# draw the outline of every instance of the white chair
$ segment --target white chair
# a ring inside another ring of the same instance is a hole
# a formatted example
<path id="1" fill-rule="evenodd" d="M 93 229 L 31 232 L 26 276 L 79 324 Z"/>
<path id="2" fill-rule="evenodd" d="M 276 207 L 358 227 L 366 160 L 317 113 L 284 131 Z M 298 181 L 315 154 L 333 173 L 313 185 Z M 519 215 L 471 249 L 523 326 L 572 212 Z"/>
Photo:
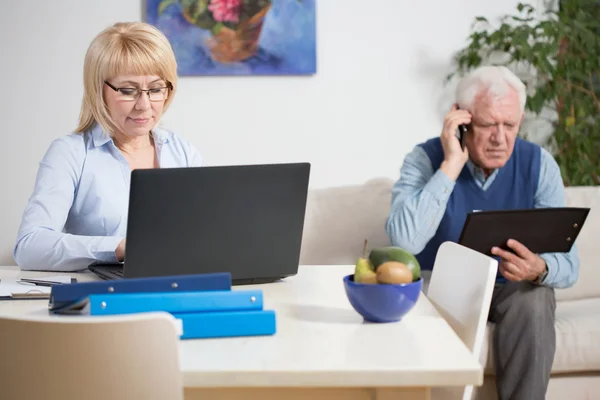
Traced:
<path id="1" fill-rule="evenodd" d="M 54 316 L 0 317 L 0 397 L 7 399 L 115 400 L 158 399 L 179 400 L 183 398 L 183 386 L 179 363 L 179 329 L 174 317 L 166 313 L 143 313 L 137 314 L 101 317 Z"/>
<path id="2" fill-rule="evenodd" d="M 426 295 L 448 322 L 476 358 L 480 361 L 486 330 L 487 320 L 494 288 L 498 265 L 496 260 L 483 254 L 452 242 L 444 242 L 438 250 Z M 471 400 L 473 393 L 473 386 L 465 387 L 445 387 L 432 389 L 432 399 L 440 399 L 449 400 L 454 399 Z"/>

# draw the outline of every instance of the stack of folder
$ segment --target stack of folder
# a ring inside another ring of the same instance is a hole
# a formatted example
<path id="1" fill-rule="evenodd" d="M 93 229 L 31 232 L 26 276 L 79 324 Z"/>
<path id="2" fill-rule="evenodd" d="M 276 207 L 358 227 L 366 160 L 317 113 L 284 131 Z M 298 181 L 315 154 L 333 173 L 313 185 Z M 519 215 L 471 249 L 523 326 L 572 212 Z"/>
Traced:
<path id="1" fill-rule="evenodd" d="M 161 311 L 169 312 L 181 321 L 182 329 L 181 339 L 241 336 L 272 335 L 276 332 L 275 311 L 263 309 L 263 290 L 231 290 L 231 276 L 228 272 L 193 275 L 126 279 L 111 281 L 77 283 L 52 286 L 49 305 L 50 313 L 65 315 L 89 315 L 96 316 Z"/>

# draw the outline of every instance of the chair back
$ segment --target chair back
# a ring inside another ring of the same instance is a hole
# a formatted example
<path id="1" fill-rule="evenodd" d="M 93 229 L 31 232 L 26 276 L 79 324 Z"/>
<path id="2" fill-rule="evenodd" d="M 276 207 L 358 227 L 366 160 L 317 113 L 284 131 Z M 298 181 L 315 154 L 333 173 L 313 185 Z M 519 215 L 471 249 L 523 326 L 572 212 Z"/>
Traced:
<path id="1" fill-rule="evenodd" d="M 494 259 L 483 254 L 453 242 L 444 242 L 438 249 L 426 295 L 477 359 L 479 360 L 483 347 L 488 317 L 498 266 L 498 262 Z M 457 388 L 444 388 L 433 390 L 433 398 L 471 400 L 473 391 L 472 386 Z M 444 395 L 440 396 L 440 391 L 444 391 Z"/>
<path id="2" fill-rule="evenodd" d="M 179 363 L 179 329 L 175 318 L 167 313 L 159 312 L 112 316 L 83 317 L 77 316 L 8 317 L 0 316 L 0 386 L 3 399 L 32 399 L 91 400 L 172 399 L 179 400 L 183 398 L 182 376 Z"/>

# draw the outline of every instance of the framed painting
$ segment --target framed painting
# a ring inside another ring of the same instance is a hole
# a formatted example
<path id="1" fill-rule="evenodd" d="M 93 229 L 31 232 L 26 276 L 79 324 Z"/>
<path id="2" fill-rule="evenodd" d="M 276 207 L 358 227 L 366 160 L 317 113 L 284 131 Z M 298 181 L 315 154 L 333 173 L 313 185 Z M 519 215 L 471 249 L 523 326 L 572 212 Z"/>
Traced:
<path id="1" fill-rule="evenodd" d="M 316 73 L 316 19 L 315 0 L 145 0 L 146 21 L 161 30 L 171 43 L 178 63 L 178 72 L 180 76 L 224 75 L 308 75 Z"/>

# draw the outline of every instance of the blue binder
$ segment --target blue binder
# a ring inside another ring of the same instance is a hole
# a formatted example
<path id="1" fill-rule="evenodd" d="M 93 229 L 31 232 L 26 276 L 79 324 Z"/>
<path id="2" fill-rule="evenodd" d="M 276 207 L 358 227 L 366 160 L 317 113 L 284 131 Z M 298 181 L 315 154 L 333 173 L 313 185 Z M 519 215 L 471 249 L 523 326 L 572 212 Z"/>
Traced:
<path id="1" fill-rule="evenodd" d="M 263 310 L 263 294 L 261 290 L 227 291 L 204 291 L 164 293 L 160 292 L 148 293 L 94 294 L 61 308 L 53 310 L 52 313 L 59 314 L 98 315 L 106 315 L 127 314 L 143 312 L 162 311 L 173 313 L 204 312 L 250 310 Z"/>
<path id="2" fill-rule="evenodd" d="M 62 285 L 53 285 L 50 293 L 49 306 L 50 311 L 62 310 L 69 305 L 91 295 L 98 294 L 142 293 L 163 292 L 216 291 L 231 290 L 231 273 L 211 273 L 188 275 L 135 278 L 94 282 L 85 282 Z"/>
<path id="3" fill-rule="evenodd" d="M 270 310 L 261 310 L 257 311 L 214 312 L 202 313 L 173 313 L 172 315 L 181 321 L 183 334 L 179 337 L 183 339 L 214 338 L 244 336 L 272 335 L 276 333 L 276 316 L 274 311 Z"/>

